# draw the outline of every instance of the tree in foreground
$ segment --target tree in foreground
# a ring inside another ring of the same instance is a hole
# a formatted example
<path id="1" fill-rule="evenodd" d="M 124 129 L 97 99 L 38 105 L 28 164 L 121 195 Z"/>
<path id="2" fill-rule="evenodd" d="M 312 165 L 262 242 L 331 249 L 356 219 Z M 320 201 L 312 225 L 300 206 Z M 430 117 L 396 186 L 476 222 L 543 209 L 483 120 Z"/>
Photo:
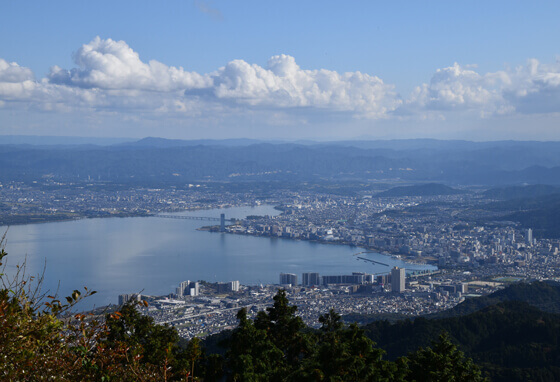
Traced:
<path id="1" fill-rule="evenodd" d="M 303 361 L 299 376 L 300 380 L 337 381 L 402 381 L 406 370 L 403 369 L 404 364 L 400 361 L 396 363 L 383 360 L 384 351 L 375 347 L 374 343 L 366 336 L 364 331 L 355 324 L 346 327 L 341 320 L 341 316 L 331 309 L 328 313 L 320 317 L 319 321 L 322 325 L 317 333 L 312 334 L 315 350 L 308 359 Z"/>
<path id="2" fill-rule="evenodd" d="M 153 324 L 153 320 L 141 316 L 134 306 L 124 306 L 123 311 L 108 315 L 105 320 L 86 314 L 70 314 L 71 310 L 79 300 L 96 292 L 85 289 L 85 294 L 77 290 L 61 301 L 54 296 L 45 296 L 40 293 L 40 282 L 34 283 L 33 277 L 25 276 L 25 265 L 17 267 L 16 275 L 9 277 L 4 274 L 6 253 L 3 246 L 5 238 L 1 238 L 0 246 L 0 380 L 5 381 L 155 381 L 183 380 L 195 369 L 189 362 L 195 362 L 200 356 L 200 349 L 191 349 L 191 359 L 186 358 L 190 354 L 177 348 L 178 336 L 174 329 Z"/>
<path id="3" fill-rule="evenodd" d="M 228 350 L 226 354 L 229 379 L 233 381 L 263 381 L 272 379 L 273 376 L 281 374 L 285 367 L 284 356 L 281 350 L 276 347 L 269 337 L 266 330 L 256 328 L 252 320 L 247 318 L 247 310 L 244 308 L 238 312 L 237 317 L 239 321 L 239 325 L 233 332 L 229 342 Z"/>
<path id="4" fill-rule="evenodd" d="M 286 291 L 280 289 L 275 296 L 273 306 L 259 312 L 254 321 L 248 318 L 246 309 L 241 309 L 238 314 L 239 324 L 229 339 L 225 358 L 217 354 L 207 355 L 199 338 L 194 338 L 187 344 L 183 344 L 174 328 L 155 324 L 152 318 L 143 316 L 133 304 L 122 306 L 120 311 L 101 317 L 83 314 L 69 314 L 71 308 L 82 298 L 95 293 L 86 289 L 84 294 L 76 290 L 62 302 L 54 296 L 45 296 L 46 303 L 30 285 L 31 280 L 18 272 L 14 278 L 9 279 L 0 271 L 0 380 L 19 381 L 53 380 L 57 381 L 220 381 L 224 378 L 233 381 L 482 381 L 480 370 L 453 345 L 445 334 L 431 348 L 421 349 L 395 362 L 384 360 L 384 351 L 378 348 L 356 324 L 345 326 L 334 309 L 320 317 L 321 328 L 317 330 L 309 329 L 296 314 L 297 307 L 289 304 Z M 7 256 L 0 241 L 0 267 Z"/>
<path id="5" fill-rule="evenodd" d="M 254 321 L 248 319 L 246 310 L 242 309 L 238 314 L 239 326 L 232 334 L 227 355 L 228 373 L 232 381 L 307 381 L 311 380 L 322 381 L 402 381 L 405 373 L 402 362 L 394 363 L 382 359 L 384 352 L 374 347 L 374 344 L 357 325 L 345 326 L 341 321 L 341 317 L 333 310 L 321 317 L 322 328 L 318 331 L 309 330 L 295 313 L 297 308 L 289 305 L 285 290 L 279 290 L 275 297 L 273 306 L 258 313 Z"/>
<path id="6" fill-rule="evenodd" d="M 485 380 L 482 376 L 479 368 L 471 359 L 466 357 L 450 340 L 446 332 L 440 335 L 438 342 L 433 343 L 432 347 L 422 348 L 408 355 L 408 363 L 409 373 L 407 377 L 408 381 L 427 382 L 476 382 Z"/>

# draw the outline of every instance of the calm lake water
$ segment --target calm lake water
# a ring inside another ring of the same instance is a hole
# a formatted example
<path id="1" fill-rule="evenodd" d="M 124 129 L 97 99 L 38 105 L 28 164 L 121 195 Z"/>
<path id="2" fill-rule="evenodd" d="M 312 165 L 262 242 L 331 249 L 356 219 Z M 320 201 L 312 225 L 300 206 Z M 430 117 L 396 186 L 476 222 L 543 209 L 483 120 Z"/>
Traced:
<path id="1" fill-rule="evenodd" d="M 27 258 L 27 274 L 34 275 L 41 273 L 46 263 L 44 290 L 56 291 L 59 284 L 60 296 L 67 296 L 75 289 L 81 289 L 85 286 L 99 292 L 78 305 L 78 310 L 115 303 L 119 294 L 138 292 L 151 295 L 162 295 L 172 293 L 180 282 L 186 280 L 226 281 L 239 280 L 242 284 L 277 283 L 281 272 L 298 274 L 298 280 L 303 272 L 318 272 L 322 275 L 348 274 L 352 272 L 364 272 L 373 273 L 388 272 L 394 265 L 410 269 L 434 269 L 428 266 L 410 264 L 379 254 L 364 254 L 360 256 L 387 263 L 389 267 L 362 261 L 352 256 L 363 249 L 349 246 L 323 244 L 274 238 L 257 237 L 197 231 L 203 225 L 220 224 L 216 222 L 170 219 L 154 217 L 134 217 L 128 218 L 85 219 L 73 221 L 15 226 L 8 229 L 6 250 L 8 254 L 6 274 L 14 273 L 15 266 Z M 227 218 L 242 218 L 248 215 L 275 215 L 279 213 L 270 206 L 257 206 L 184 212 L 176 215 L 218 217 L 224 212 Z M 1 234 L 8 227 L 0 227 Z"/>

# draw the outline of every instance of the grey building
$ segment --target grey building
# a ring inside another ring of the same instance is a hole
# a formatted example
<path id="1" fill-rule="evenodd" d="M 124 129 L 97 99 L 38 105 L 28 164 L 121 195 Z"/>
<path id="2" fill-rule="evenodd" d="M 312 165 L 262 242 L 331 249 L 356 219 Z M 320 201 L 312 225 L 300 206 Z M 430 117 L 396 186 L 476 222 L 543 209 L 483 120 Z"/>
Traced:
<path id="1" fill-rule="evenodd" d="M 394 267 L 391 271 L 391 283 L 392 291 L 394 292 L 401 293 L 405 291 L 405 281 L 406 275 L 405 270 L 404 268 Z"/>
<path id="2" fill-rule="evenodd" d="M 307 286 L 320 285 L 321 283 L 321 278 L 319 274 L 320 273 L 303 273 L 302 276 L 302 285 Z"/>
<path id="3" fill-rule="evenodd" d="M 122 294 L 118 296 L 118 303 L 119 305 L 123 305 L 130 301 L 141 301 L 141 294 L 134 293 L 132 294 Z"/>
<path id="4" fill-rule="evenodd" d="M 288 273 L 280 273 L 280 284 L 284 285 L 288 285 L 289 284 L 293 286 L 296 286 L 297 284 L 297 276 L 296 274 Z"/>
<path id="5" fill-rule="evenodd" d="M 178 288 L 176 288 L 176 293 L 177 297 L 181 298 L 187 296 L 198 296 L 199 294 L 199 283 L 197 282 L 192 282 L 188 280 L 186 281 L 181 282 Z"/>

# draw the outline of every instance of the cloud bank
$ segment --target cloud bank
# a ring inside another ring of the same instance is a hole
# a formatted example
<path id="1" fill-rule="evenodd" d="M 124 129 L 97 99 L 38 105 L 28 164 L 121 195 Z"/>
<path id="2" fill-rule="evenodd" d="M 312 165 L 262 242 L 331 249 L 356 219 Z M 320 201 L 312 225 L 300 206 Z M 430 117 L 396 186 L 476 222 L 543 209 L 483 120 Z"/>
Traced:
<path id="1" fill-rule="evenodd" d="M 126 42 L 96 37 L 72 54 L 76 67 L 68 69 L 53 65 L 47 77 L 37 80 L 30 69 L 0 58 L 0 105 L 4 108 L 24 108 L 63 112 L 86 110 L 91 112 L 136 113 L 192 118 L 204 115 L 217 119 L 250 113 L 267 113 L 271 115 L 317 117 L 332 113 L 365 120 L 416 118 L 421 119 L 431 116 L 445 117 L 454 114 L 468 114 L 478 118 L 508 115 L 555 114 L 560 110 L 560 63 L 544 64 L 532 59 L 518 68 L 488 73 L 478 73 L 475 67 L 455 63 L 449 67 L 436 69 L 429 82 L 419 84 L 410 95 L 403 96 L 397 92 L 394 85 L 386 83 L 378 76 L 359 72 L 341 73 L 324 69 L 303 70 L 293 57 L 282 54 L 271 57 L 264 67 L 241 60 L 233 60 L 212 72 L 202 74 L 167 65 L 155 60 L 145 62 Z"/>

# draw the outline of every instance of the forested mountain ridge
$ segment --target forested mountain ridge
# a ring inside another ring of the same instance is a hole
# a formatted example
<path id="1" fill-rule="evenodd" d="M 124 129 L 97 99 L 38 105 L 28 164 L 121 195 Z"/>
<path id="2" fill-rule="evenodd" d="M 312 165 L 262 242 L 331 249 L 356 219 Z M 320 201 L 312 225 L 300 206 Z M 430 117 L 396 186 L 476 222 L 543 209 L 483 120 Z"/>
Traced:
<path id="1" fill-rule="evenodd" d="M 245 140 L 214 141 L 210 140 L 188 141 L 148 138 L 143 140 L 108 146 L 82 145 L 62 146 L 18 145 L 0 145 L 0 167 L 6 169 L 0 173 L 0 181 L 36 180 L 47 175 L 60 180 L 99 180 L 119 182 L 142 181 L 172 181 L 182 182 L 200 180 L 240 181 L 249 180 L 300 180 L 337 179 L 364 180 L 401 179 L 413 182 L 442 182 L 452 184 L 477 184 L 496 185 L 526 182 L 530 184 L 547 183 L 560 184 L 560 142 L 477 142 L 418 140 L 357 142 L 353 141 L 334 142 L 274 143 Z"/>
<path id="2" fill-rule="evenodd" d="M 450 338 L 490 376 L 496 381 L 555 380 L 560 379 L 560 308 L 560 282 L 535 282 L 530 284 L 526 283 L 518 283 L 486 296 L 468 299 L 452 309 L 428 316 L 394 322 L 377 321 L 364 326 L 367 335 L 380 347 L 386 351 L 389 359 L 396 359 L 412 349 L 429 345 L 432 338 L 443 332 L 449 333 Z"/>
<path id="3" fill-rule="evenodd" d="M 543 184 L 537 184 L 535 185 L 513 186 L 493 188 L 483 192 L 483 195 L 488 198 L 493 198 L 505 200 L 529 198 L 535 198 L 560 193 L 560 187 Z"/>
<path id="4" fill-rule="evenodd" d="M 543 311 L 551 313 L 560 313 L 560 283 L 552 281 L 537 281 L 531 283 L 519 282 L 488 295 L 474 298 L 468 298 L 463 302 L 451 309 L 425 316 L 427 318 L 442 318 L 462 316 L 481 310 L 489 306 L 508 301 L 516 301 L 523 302 Z"/>
<path id="5" fill-rule="evenodd" d="M 452 188 L 441 184 L 433 183 L 424 184 L 409 186 L 401 186 L 392 188 L 388 190 L 375 195 L 377 197 L 391 197 L 414 196 L 428 196 L 449 195 L 453 195 L 465 193 L 467 192 L 462 190 Z"/>
<path id="6" fill-rule="evenodd" d="M 543 237 L 556 238 L 560 236 L 560 193 L 554 193 L 531 197 L 527 197 L 504 200 L 486 204 L 483 208 L 487 211 L 498 214 L 490 219 L 493 220 L 514 221 L 519 223 L 523 228 L 532 228 L 534 237 Z"/>
<path id="7" fill-rule="evenodd" d="M 385 321 L 378 321 L 367 325 L 365 329 L 368 336 L 380 347 L 386 351 L 389 359 L 395 359 L 413 349 L 427 345 L 433 337 L 445 331 L 464 353 L 473 359 L 494 381 L 558 380 L 560 373 L 560 315 L 544 312 L 523 302 L 515 301 L 506 301 L 463 316 L 438 319 L 417 318 L 413 321 L 407 320 L 391 324 Z"/>

